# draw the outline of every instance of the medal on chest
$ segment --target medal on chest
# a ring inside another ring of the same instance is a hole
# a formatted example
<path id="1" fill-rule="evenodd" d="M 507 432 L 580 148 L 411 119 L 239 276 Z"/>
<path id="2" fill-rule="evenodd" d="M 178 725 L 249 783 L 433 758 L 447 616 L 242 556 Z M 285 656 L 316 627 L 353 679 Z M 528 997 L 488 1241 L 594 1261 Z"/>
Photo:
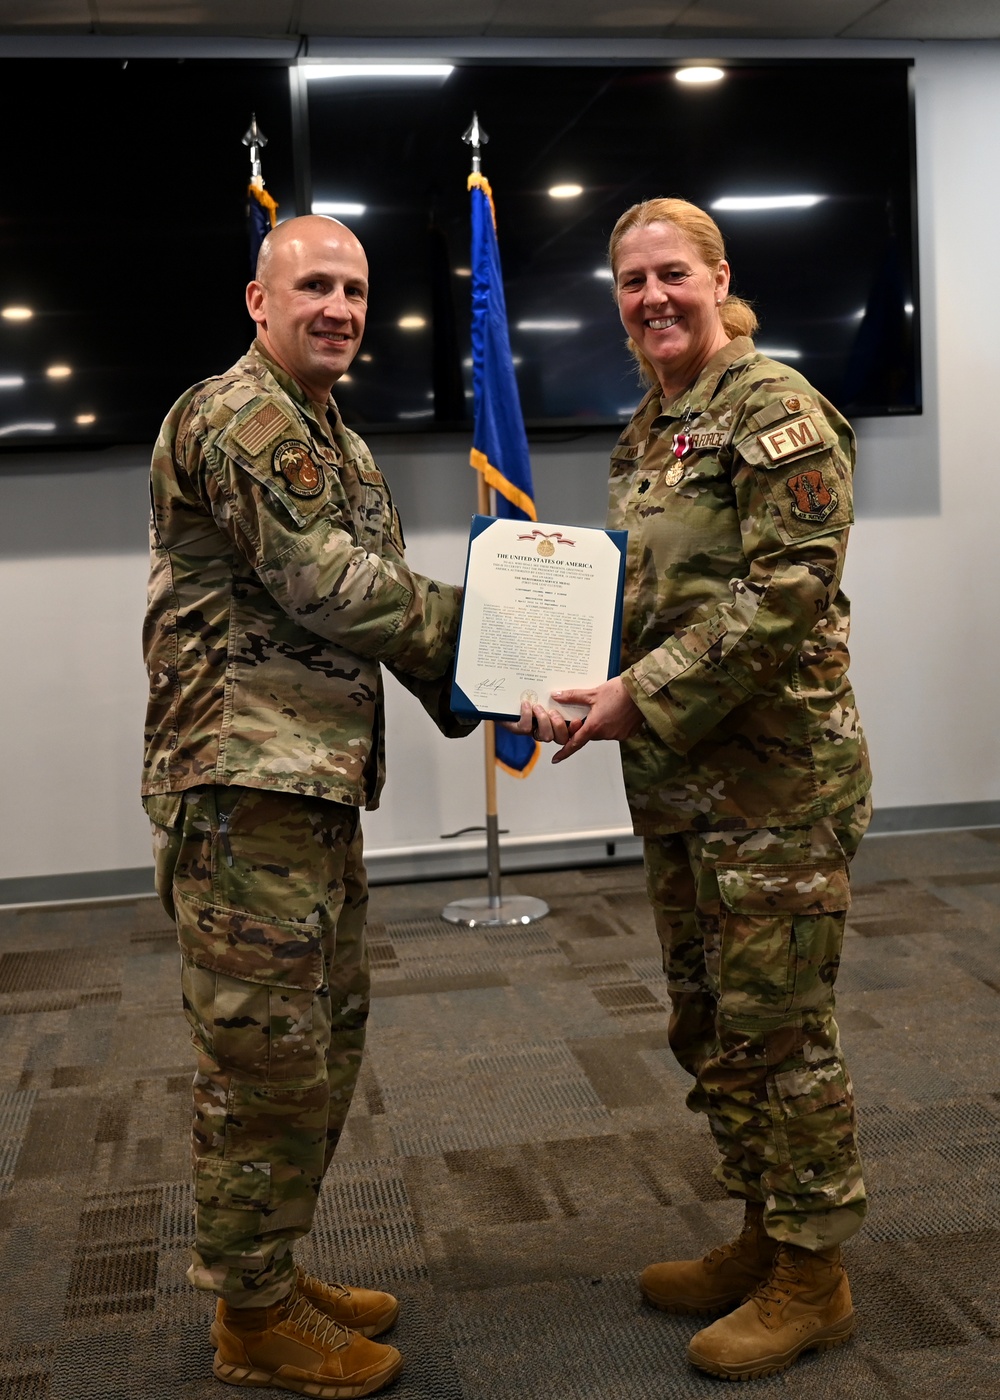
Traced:
<path id="1" fill-rule="evenodd" d="M 664 482 L 669 488 L 677 485 L 683 477 L 685 470 L 682 460 L 676 460 L 664 470 Z M 673 450 L 675 455 L 678 459 L 682 458 L 687 449 L 686 444 L 687 434 L 679 434 L 674 437 Z"/>
<path id="2" fill-rule="evenodd" d="M 666 468 L 664 475 L 664 482 L 669 487 L 673 487 L 679 483 L 686 471 L 682 461 L 692 447 L 692 439 L 686 428 L 692 415 L 689 407 L 680 430 L 674 434 L 672 441 L 672 451 L 676 461 Z"/>

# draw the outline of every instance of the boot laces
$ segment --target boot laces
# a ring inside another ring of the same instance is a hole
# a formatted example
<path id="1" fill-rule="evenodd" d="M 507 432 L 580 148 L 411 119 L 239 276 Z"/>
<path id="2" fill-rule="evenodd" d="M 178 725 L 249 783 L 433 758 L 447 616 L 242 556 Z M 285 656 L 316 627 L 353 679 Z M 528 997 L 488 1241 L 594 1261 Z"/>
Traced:
<path id="1" fill-rule="evenodd" d="M 329 1295 L 333 1298 L 346 1298 L 350 1296 L 351 1290 L 345 1285 L 337 1281 L 325 1282 L 308 1273 L 300 1267 L 296 1267 L 296 1273 L 298 1290 L 303 1291 L 307 1289 L 312 1293 L 322 1295 Z"/>
<path id="2" fill-rule="evenodd" d="M 738 1251 L 740 1244 L 740 1240 L 727 1242 L 713 1248 L 705 1258 L 705 1263 L 714 1265 L 721 1263 L 733 1255 Z"/>
<path id="3" fill-rule="evenodd" d="M 798 1268 L 793 1255 L 786 1248 L 778 1247 L 771 1273 L 750 1295 L 768 1317 L 772 1314 L 770 1305 L 779 1306 L 791 1296 L 798 1278 Z"/>
<path id="4" fill-rule="evenodd" d="M 722 1262 L 739 1252 L 745 1241 L 749 1239 L 754 1233 L 752 1225 L 749 1219 L 745 1219 L 739 1235 L 735 1240 L 729 1241 L 713 1248 L 705 1258 L 705 1263 L 714 1265 Z"/>
<path id="5" fill-rule="evenodd" d="M 352 1335 L 349 1330 L 314 1307 L 305 1296 L 298 1296 L 285 1320 L 307 1339 L 312 1338 L 321 1346 L 329 1350 L 339 1349 L 349 1344 Z"/>

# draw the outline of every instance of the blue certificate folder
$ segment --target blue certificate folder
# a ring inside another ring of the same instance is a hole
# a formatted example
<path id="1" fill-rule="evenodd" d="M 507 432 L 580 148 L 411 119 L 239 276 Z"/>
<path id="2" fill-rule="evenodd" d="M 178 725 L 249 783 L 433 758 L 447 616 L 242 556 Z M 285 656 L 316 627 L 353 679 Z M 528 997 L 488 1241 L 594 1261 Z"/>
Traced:
<path id="1" fill-rule="evenodd" d="M 620 673 L 621 644 L 625 567 L 628 531 L 602 530 L 618 551 L 618 566 L 613 627 L 609 648 L 606 677 L 610 678 Z M 451 711 L 461 717 L 501 720 L 517 719 L 520 711 L 496 711 L 479 708 L 453 680 L 450 703 Z M 476 514 L 472 518 L 465 576 L 465 588 L 467 597 L 472 542 L 498 522 L 498 518 Z M 537 526 L 534 521 L 517 522 L 523 529 L 526 537 L 552 530 L 549 525 Z M 456 670 L 458 656 L 461 651 L 465 613 L 464 602 L 456 650 Z M 593 527 L 568 527 L 561 527 L 567 531 L 574 529 L 591 531 Z M 511 522 L 504 519 L 503 524 L 509 526 Z"/>

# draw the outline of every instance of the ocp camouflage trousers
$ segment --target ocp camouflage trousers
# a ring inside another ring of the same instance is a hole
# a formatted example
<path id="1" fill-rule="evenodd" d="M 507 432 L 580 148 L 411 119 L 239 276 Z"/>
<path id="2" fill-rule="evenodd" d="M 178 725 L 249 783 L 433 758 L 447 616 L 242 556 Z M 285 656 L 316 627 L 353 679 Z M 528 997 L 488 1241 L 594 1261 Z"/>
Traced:
<path id="1" fill-rule="evenodd" d="M 153 830 L 158 892 L 168 914 L 176 920 L 182 955 L 183 1005 L 199 1060 L 193 1088 L 193 1151 L 195 1240 L 189 1278 L 196 1286 L 222 1294 L 232 1306 L 269 1306 L 287 1294 L 294 1280 L 293 1241 L 309 1231 L 321 1183 L 340 1136 L 360 1069 L 369 1004 L 369 969 L 363 933 L 368 899 L 357 810 L 327 801 L 238 787 L 204 787 L 170 797 L 145 799 Z"/>
<path id="2" fill-rule="evenodd" d="M 858 1150 L 853 1090 L 840 1047 L 834 992 L 850 898 L 848 867 L 871 818 L 867 798 L 814 826 L 730 832 L 685 832 L 647 839 L 643 848 L 648 885 L 672 1000 L 668 1039 L 676 1059 L 696 1080 L 686 1099 L 690 1108 L 706 1114 L 722 1158 L 714 1174 L 730 1194 L 765 1203 L 765 1227 L 771 1236 L 815 1251 L 841 1242 L 859 1229 L 867 1205 Z"/>

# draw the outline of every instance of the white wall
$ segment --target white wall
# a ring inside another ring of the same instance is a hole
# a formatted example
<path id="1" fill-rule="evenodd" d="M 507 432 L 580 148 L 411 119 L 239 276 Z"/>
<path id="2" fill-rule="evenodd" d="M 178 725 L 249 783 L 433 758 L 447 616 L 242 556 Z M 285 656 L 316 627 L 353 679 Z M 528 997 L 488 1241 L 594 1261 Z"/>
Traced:
<path id="1" fill-rule="evenodd" d="M 846 583 L 854 604 L 854 675 L 874 760 L 877 804 L 892 806 L 995 800 L 1000 796 L 1000 748 L 996 535 L 1000 512 L 1000 436 L 991 427 L 1000 357 L 996 329 L 1000 312 L 1000 264 L 995 253 L 1000 222 L 1000 188 L 994 170 L 1000 139 L 1000 47 L 971 44 L 921 47 L 916 60 L 918 167 L 927 412 L 923 415 L 919 452 L 932 454 L 938 469 L 937 513 L 925 513 L 907 445 L 895 435 L 918 420 L 861 424 L 864 444 L 878 437 L 876 461 L 862 458 L 860 499 L 863 511 L 870 476 L 889 468 L 876 512 L 861 518 L 850 545 Z"/>
<path id="2" fill-rule="evenodd" d="M 993 249 L 1000 220 L 1000 190 L 993 171 L 1000 139 L 1000 47 L 972 44 L 915 46 L 926 412 L 918 418 L 861 421 L 856 525 L 845 580 L 854 604 L 854 679 L 872 748 L 878 805 L 890 807 L 1000 799 L 993 535 L 1000 512 L 1000 446 L 991 426 L 994 325 L 1000 305 L 1000 273 Z M 145 688 L 138 641 L 145 586 L 146 473 L 137 453 L 118 450 L 92 457 L 0 459 L 0 776 L 0 878 L 147 866 L 147 830 L 136 799 Z M 384 807 L 365 822 L 369 850 L 436 843 L 441 834 L 482 820 L 480 739 L 448 743 L 433 731 L 411 699 L 395 688 L 389 695 L 390 778 Z M 377 449 L 402 509 L 410 556 L 417 567 L 453 580 L 461 577 L 464 535 L 476 488 L 462 447 L 446 440 L 384 439 Z M 515 835 L 623 828 L 627 818 L 614 751 L 592 749 L 552 772 L 544 761 L 526 783 L 500 776 L 501 823 Z M 598 524 L 602 517 L 607 442 L 591 439 L 533 451 L 540 517 Z"/>

